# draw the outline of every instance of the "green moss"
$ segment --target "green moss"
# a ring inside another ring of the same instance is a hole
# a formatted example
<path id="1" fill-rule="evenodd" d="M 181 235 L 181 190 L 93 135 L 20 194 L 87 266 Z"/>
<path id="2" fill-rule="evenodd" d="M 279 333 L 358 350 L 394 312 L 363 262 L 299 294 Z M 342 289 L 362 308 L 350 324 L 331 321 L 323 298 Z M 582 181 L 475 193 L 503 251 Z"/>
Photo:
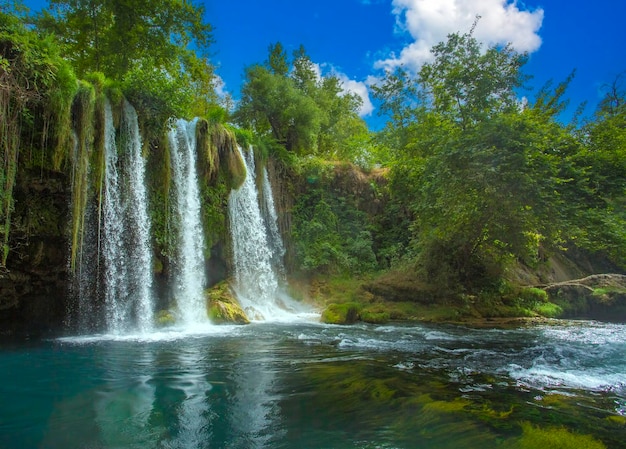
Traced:
<path id="1" fill-rule="evenodd" d="M 158 257 L 153 257 L 153 271 L 155 274 L 159 274 L 163 273 L 164 267 L 162 260 Z"/>
<path id="2" fill-rule="evenodd" d="M 390 319 L 390 313 L 385 311 L 376 311 L 368 309 L 365 309 L 360 312 L 360 319 L 365 322 L 373 324 L 382 324 L 388 322 Z"/>
<path id="3" fill-rule="evenodd" d="M 74 118 L 74 127 L 76 134 L 75 150 L 72 156 L 72 174 L 71 178 L 72 184 L 71 188 L 72 194 L 72 216 L 70 269 L 75 272 L 77 260 L 82 248 L 89 181 L 89 174 L 92 161 L 95 135 L 95 119 L 96 95 L 94 87 L 89 83 L 81 82 L 72 107 L 72 114 Z M 104 162 L 103 158 L 100 164 L 96 164 L 94 174 L 96 190 L 100 198 L 100 187 L 103 175 L 101 167 Z M 103 137 L 99 141 L 103 147 Z"/>
<path id="4" fill-rule="evenodd" d="M 612 415 L 608 417 L 605 419 L 611 423 L 611 424 L 615 424 L 619 426 L 626 427 L 626 416 L 616 415 Z"/>
<path id="5" fill-rule="evenodd" d="M 574 433 L 562 427 L 547 427 L 543 428 L 535 426 L 528 422 L 521 422 L 523 433 L 515 447 L 521 449 L 535 449 L 539 448 L 544 449 L 606 449 L 606 445 L 589 435 L 583 435 Z"/>
<path id="6" fill-rule="evenodd" d="M 198 121 L 196 129 L 197 145 L 200 156 L 199 160 L 206 182 L 212 185 L 222 182 L 226 184 L 229 190 L 238 188 L 244 182 L 246 175 L 246 171 L 245 164 L 237 148 L 237 140 L 234 132 L 219 122 L 202 119 Z"/>
<path id="7" fill-rule="evenodd" d="M 461 398 L 456 398 L 451 401 L 435 401 L 429 402 L 424 405 L 423 410 L 425 412 L 452 413 L 460 412 L 465 411 L 467 407 L 471 405 L 471 403 L 469 400 Z"/>
<path id="8" fill-rule="evenodd" d="M 230 176 L 230 187 L 233 189 L 238 189 L 242 185 L 245 180 L 247 173 L 246 166 L 240 152 L 235 149 L 231 149 L 230 151 L 225 152 L 226 160 L 225 167 Z"/>
<path id="9" fill-rule="evenodd" d="M 360 317 L 359 313 L 362 306 L 358 303 L 350 302 L 352 303 L 332 304 L 328 305 L 321 315 L 321 322 L 329 324 L 352 324 L 358 321 Z"/>
<path id="10" fill-rule="evenodd" d="M 230 287 L 228 281 L 223 281 L 206 291 L 207 305 L 207 311 L 209 319 L 215 324 L 249 324 L 249 320 L 237 300 L 234 296 Z"/>
<path id="11" fill-rule="evenodd" d="M 175 316 L 170 310 L 160 310 L 157 314 L 155 319 L 157 327 L 164 327 L 174 325 L 176 321 Z"/>
<path id="12" fill-rule="evenodd" d="M 493 408 L 486 404 L 484 404 L 480 407 L 474 409 L 470 412 L 482 421 L 489 423 L 494 423 L 494 421 L 503 421 L 509 420 L 515 408 L 512 404 L 508 409 L 504 410 L 497 410 Z"/>
<path id="13" fill-rule="evenodd" d="M 556 318 L 562 315 L 563 309 L 559 305 L 549 302 L 538 304 L 533 307 L 533 311 L 542 316 L 549 318 Z"/>

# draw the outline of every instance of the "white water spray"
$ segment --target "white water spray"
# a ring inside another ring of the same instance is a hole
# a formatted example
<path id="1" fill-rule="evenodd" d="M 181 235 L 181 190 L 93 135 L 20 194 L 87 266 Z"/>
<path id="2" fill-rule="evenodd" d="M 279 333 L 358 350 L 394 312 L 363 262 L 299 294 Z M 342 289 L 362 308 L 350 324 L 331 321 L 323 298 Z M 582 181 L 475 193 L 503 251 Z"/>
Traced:
<path id="1" fill-rule="evenodd" d="M 127 213 L 127 252 L 132 274 L 129 280 L 130 286 L 130 294 L 136 298 L 135 312 L 136 316 L 136 324 L 139 330 L 145 332 L 151 330 L 153 326 L 153 319 L 152 276 L 153 264 L 150 237 L 150 221 L 148 211 L 148 198 L 145 180 L 146 164 L 142 154 L 142 145 L 136 111 L 126 100 L 123 108 L 122 127 L 121 132 L 127 139 L 125 143 L 128 164 L 126 170 L 126 176 L 128 180 L 128 197 L 126 201 Z"/>
<path id="2" fill-rule="evenodd" d="M 262 171 L 263 178 L 262 189 L 262 215 L 267 229 L 268 243 L 270 247 L 272 259 L 272 265 L 281 279 L 285 279 L 285 268 L 284 264 L 285 248 L 283 242 L 282 237 L 278 228 L 278 219 L 272 192 L 272 187 L 270 183 L 267 168 L 263 166 Z"/>
<path id="3" fill-rule="evenodd" d="M 245 152 L 237 148 L 245 162 L 247 171 L 245 180 L 239 189 L 232 191 L 229 198 L 229 214 L 233 251 L 233 260 L 235 279 L 234 289 L 241 304 L 250 319 L 275 319 L 287 315 L 292 316 L 285 309 L 285 298 L 281 298 L 277 269 L 272 260 L 281 259 L 282 265 L 282 255 L 274 254 L 268 235 L 268 227 L 271 231 L 272 225 L 268 226 L 262 215 L 255 180 L 255 166 L 253 150 Z M 274 222 L 276 239 L 280 237 L 275 219 L 276 215 L 270 189 L 266 195 L 266 205 L 273 211 L 269 214 Z M 278 246 L 282 247 L 282 240 Z"/>
<path id="4" fill-rule="evenodd" d="M 176 244 L 177 252 L 173 265 L 173 284 L 174 294 L 183 325 L 189 325 L 200 324 L 208 322 L 204 292 L 206 282 L 204 252 L 205 245 L 203 230 L 201 222 L 200 196 L 196 166 L 196 121 L 176 120 L 168 135 L 170 146 L 173 179 L 175 216 L 177 233 L 177 240 Z"/>
<path id="5" fill-rule="evenodd" d="M 153 316 L 152 281 L 152 261 L 150 245 L 150 223 L 147 210 L 147 197 L 145 185 L 145 162 L 141 154 L 141 145 L 136 112 L 129 103 L 124 102 L 120 135 L 120 151 L 116 143 L 116 132 L 113 124 L 111 106 L 108 100 L 105 104 L 105 149 L 104 198 L 101 215 L 102 224 L 102 256 L 104 264 L 104 302 L 106 326 L 109 332 L 117 334 L 133 330 L 143 332 L 151 331 Z"/>

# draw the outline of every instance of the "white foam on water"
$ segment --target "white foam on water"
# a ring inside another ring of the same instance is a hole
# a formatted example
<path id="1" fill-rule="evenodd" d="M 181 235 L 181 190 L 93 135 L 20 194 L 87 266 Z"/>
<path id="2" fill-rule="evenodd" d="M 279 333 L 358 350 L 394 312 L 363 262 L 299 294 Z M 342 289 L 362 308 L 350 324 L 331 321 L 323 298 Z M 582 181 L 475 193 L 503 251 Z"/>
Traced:
<path id="1" fill-rule="evenodd" d="M 144 333 L 137 333 L 119 334 L 111 333 L 87 335 L 61 337 L 54 340 L 64 343 L 77 344 L 86 344 L 111 341 L 118 342 L 132 342 L 145 343 L 174 341 L 191 338 L 200 338 L 212 336 L 220 336 L 237 335 L 243 326 L 235 325 L 224 325 L 216 326 L 209 323 L 204 325 L 200 324 L 195 325 L 175 326 L 166 328 L 152 332 Z"/>
<path id="2" fill-rule="evenodd" d="M 598 369 L 574 369 L 565 371 L 548 366 L 534 366 L 530 368 L 525 368 L 514 364 L 510 364 L 507 370 L 510 377 L 523 385 L 541 389 L 560 388 L 593 390 L 594 391 L 623 391 L 626 387 L 626 373 L 616 373 L 608 370 Z"/>

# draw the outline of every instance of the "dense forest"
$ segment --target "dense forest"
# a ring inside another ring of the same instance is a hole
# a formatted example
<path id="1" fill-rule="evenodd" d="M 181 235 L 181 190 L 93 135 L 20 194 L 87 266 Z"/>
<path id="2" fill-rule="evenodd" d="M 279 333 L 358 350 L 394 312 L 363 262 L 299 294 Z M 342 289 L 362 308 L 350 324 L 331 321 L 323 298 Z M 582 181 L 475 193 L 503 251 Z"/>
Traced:
<path id="1" fill-rule="evenodd" d="M 205 136 L 199 142 L 205 232 L 210 246 L 207 257 L 228 266 L 226 203 L 227 193 L 241 183 L 241 162 L 232 147 L 252 145 L 260 162 L 269 167 L 275 180 L 280 226 L 288 248 L 284 259 L 295 295 L 331 304 L 322 316 L 328 321 L 377 320 L 430 316 L 428 310 L 441 310 L 440 318 L 483 316 L 557 316 L 590 311 L 573 293 L 553 289 L 553 282 L 568 280 L 554 274 L 556 265 L 570 279 L 600 273 L 620 273 L 626 270 L 626 86 L 623 74 L 607 82 L 604 97 L 594 114 L 563 123 L 561 114 L 567 104 L 568 79 L 547 85 L 531 96 L 525 88 L 531 75 L 523 71 L 528 57 L 509 46 L 484 47 L 470 30 L 453 33 L 432 49 L 433 57 L 415 76 L 401 69 L 388 73 L 372 90 L 387 125 L 374 133 L 359 116 L 360 98 L 344 91 L 339 77 L 319 74 L 304 47 L 289 55 L 280 43 L 269 43 L 267 59 L 247 66 L 239 101 L 216 96 L 214 70 L 209 57 L 213 37 L 202 7 L 189 2 L 102 0 L 50 0 L 48 9 L 32 15 L 19 2 L 4 4 L 0 16 L 0 236 L 3 248 L 0 269 L 3 282 L 25 282 L 11 275 L 22 262 L 45 266 L 32 243 L 43 235 L 61 249 L 54 284 L 71 279 L 83 235 L 87 195 L 96 192 L 102 170 L 100 117 L 105 97 L 118 106 L 126 100 L 137 109 L 147 162 L 156 274 L 168 270 L 168 212 L 165 192 L 169 187 L 165 137 L 172 118 L 199 118 Z M 71 203 L 15 200 L 43 179 L 60 181 L 59 194 L 71 198 Z M 618 304 L 624 314 L 624 286 L 609 284 L 582 288 L 600 302 Z M 0 310 L 23 310 L 5 294 Z M 210 281 L 216 283 L 228 275 L 227 268 Z M 64 223 L 51 230 L 49 222 Z"/>

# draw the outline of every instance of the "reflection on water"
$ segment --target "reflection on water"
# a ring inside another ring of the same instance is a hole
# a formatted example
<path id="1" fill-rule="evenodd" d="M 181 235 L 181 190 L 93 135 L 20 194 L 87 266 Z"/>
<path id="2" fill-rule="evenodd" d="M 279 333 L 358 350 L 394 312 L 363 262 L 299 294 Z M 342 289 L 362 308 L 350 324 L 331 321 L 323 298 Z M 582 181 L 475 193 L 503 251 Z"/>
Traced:
<path id="1" fill-rule="evenodd" d="M 209 447 L 206 432 L 210 431 L 212 418 L 210 402 L 208 396 L 212 388 L 211 384 L 207 381 L 203 355 L 200 347 L 194 345 L 182 348 L 176 353 L 171 351 L 163 357 L 164 367 L 167 374 L 167 381 L 163 386 L 165 390 L 159 397 L 168 399 L 159 404 L 158 410 L 174 411 L 174 416 L 168 416 L 164 423 L 170 422 L 171 434 L 165 439 L 163 447 L 170 448 L 178 448 L 189 447 L 200 448 Z"/>
<path id="2" fill-rule="evenodd" d="M 94 409 L 97 431 L 89 436 L 98 437 L 97 445 L 108 447 L 153 447 L 156 442 L 155 433 L 159 430 L 150 428 L 150 420 L 155 399 L 155 388 L 152 382 L 153 370 L 153 356 L 149 347 L 133 347 L 114 345 L 109 345 L 103 349 L 104 358 L 107 362 L 103 367 L 102 379 L 104 383 L 94 393 Z"/>
<path id="3" fill-rule="evenodd" d="M 213 328 L 191 334 L 175 331 L 135 336 L 97 336 L 49 341 L 0 351 L 0 448 L 442 448 L 531 447 L 547 435 L 561 439 L 560 447 L 626 448 L 626 326 L 581 322 L 561 325 L 509 330 L 490 330 L 448 326 L 327 326 L 308 323 L 292 324 L 255 324 L 244 327 Z"/>

